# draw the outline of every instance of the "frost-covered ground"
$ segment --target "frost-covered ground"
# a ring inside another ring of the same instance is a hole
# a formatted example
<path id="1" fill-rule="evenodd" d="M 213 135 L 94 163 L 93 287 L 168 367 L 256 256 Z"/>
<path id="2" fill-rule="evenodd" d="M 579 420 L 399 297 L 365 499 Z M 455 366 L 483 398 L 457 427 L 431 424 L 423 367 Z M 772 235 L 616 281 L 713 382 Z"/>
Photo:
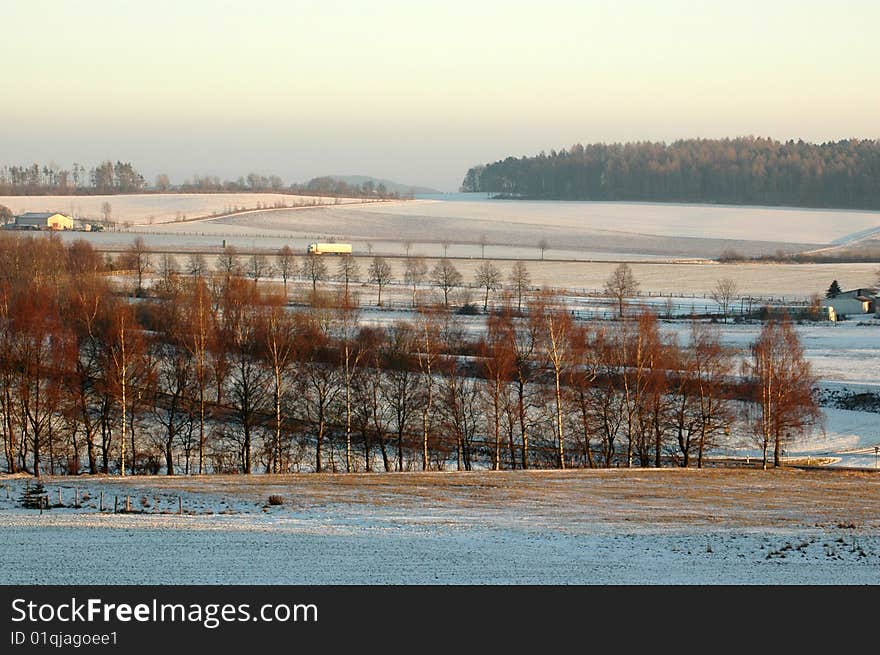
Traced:
<path id="1" fill-rule="evenodd" d="M 269 231 L 287 230 L 337 235 L 344 239 L 379 239 L 408 240 L 420 245 L 445 240 L 458 244 L 478 244 L 483 236 L 491 244 L 534 249 L 540 239 L 546 239 L 550 249 L 600 251 L 695 257 L 715 256 L 726 248 L 736 248 L 748 254 L 772 253 L 778 248 L 790 250 L 806 249 L 813 245 L 843 243 L 880 228 L 880 213 L 876 212 L 646 203 L 588 202 L 539 202 L 484 200 L 450 202 L 433 200 L 418 200 L 370 206 L 329 207 L 307 212 L 274 212 L 219 219 L 216 225 Z"/>
<path id="2" fill-rule="evenodd" d="M 84 217 L 98 218 L 103 201 L 111 202 L 115 220 L 134 223 L 151 245 L 162 246 L 172 234 L 182 249 L 207 249 L 223 239 L 237 247 L 276 250 L 285 243 L 300 251 L 311 241 L 334 240 L 352 243 L 357 254 L 401 255 L 406 251 L 436 257 L 445 254 L 455 257 L 538 258 L 540 242 L 546 242 L 545 258 L 555 260 L 714 259 L 729 248 L 747 255 L 769 255 L 781 250 L 792 252 L 850 243 L 880 232 L 880 212 L 650 203 L 578 202 L 536 202 L 485 200 L 454 201 L 424 200 L 380 202 L 289 196 L 277 194 L 149 194 L 129 196 L 0 197 L 14 212 L 53 209 Z M 253 211 L 214 219 L 209 216 L 242 207 L 273 206 L 279 202 L 321 205 L 284 210 Z M 89 239 L 106 246 L 119 242 L 116 237 L 87 235 Z"/>
<path id="3" fill-rule="evenodd" d="M 0 500 L 1 583 L 229 584 L 274 583 L 317 584 L 551 583 L 672 584 L 756 583 L 880 584 L 880 521 L 874 508 L 880 476 L 824 472 L 709 471 L 705 472 L 601 471 L 347 476 L 236 476 L 219 479 L 53 480 L 46 486 L 51 499 L 61 484 L 65 502 L 72 502 L 73 486 L 92 492 L 82 509 L 56 508 L 41 514 L 13 506 L 23 480 L 4 480 L 11 498 Z M 137 514 L 97 513 L 96 503 L 99 487 L 107 494 L 131 493 Z M 284 506 L 265 507 L 267 493 L 284 493 Z M 185 515 L 155 511 L 176 512 L 178 496 L 184 500 Z"/>
<path id="4" fill-rule="evenodd" d="M 869 317 L 861 321 L 850 320 L 836 323 L 826 321 L 797 325 L 796 329 L 804 346 L 806 359 L 811 362 L 814 371 L 823 381 L 853 385 L 874 385 L 880 388 L 880 320 Z M 761 324 L 735 324 L 729 323 L 716 326 L 723 343 L 745 351 L 756 339 L 761 329 Z M 663 322 L 662 328 L 665 332 L 677 335 L 681 343 L 687 343 L 691 325 L 686 321 Z"/>
<path id="5" fill-rule="evenodd" d="M 202 194 L 171 193 L 167 194 L 146 194 L 75 196 L 0 196 L 0 204 L 7 206 L 16 214 L 31 211 L 37 212 L 56 211 L 81 219 L 97 220 L 103 217 L 102 206 L 107 201 L 111 206 L 111 216 L 115 221 L 149 225 L 208 216 L 241 208 L 272 207 L 277 203 L 285 203 L 290 206 L 313 204 L 333 204 L 338 201 L 334 198 L 266 193 L 220 193 Z M 357 199 L 340 198 L 338 203 L 363 202 Z"/>

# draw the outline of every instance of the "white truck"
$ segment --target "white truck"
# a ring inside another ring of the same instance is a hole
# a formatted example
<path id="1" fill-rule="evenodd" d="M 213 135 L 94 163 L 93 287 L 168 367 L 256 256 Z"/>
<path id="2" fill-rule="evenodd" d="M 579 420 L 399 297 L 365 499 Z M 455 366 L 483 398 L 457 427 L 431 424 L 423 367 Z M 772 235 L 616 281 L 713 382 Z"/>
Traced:
<path id="1" fill-rule="evenodd" d="M 352 248 L 351 244 L 335 243 L 312 243 L 308 245 L 307 253 L 311 255 L 332 254 L 352 254 Z"/>

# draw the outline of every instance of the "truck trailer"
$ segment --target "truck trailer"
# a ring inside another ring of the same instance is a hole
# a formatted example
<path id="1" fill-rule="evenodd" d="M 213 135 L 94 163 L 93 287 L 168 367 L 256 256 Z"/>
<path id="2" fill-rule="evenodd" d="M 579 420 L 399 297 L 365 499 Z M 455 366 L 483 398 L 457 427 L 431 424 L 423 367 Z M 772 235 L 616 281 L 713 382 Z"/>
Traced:
<path id="1" fill-rule="evenodd" d="M 332 254 L 352 254 L 352 248 L 351 244 L 335 243 L 312 243 L 308 245 L 307 253 L 311 255 Z"/>

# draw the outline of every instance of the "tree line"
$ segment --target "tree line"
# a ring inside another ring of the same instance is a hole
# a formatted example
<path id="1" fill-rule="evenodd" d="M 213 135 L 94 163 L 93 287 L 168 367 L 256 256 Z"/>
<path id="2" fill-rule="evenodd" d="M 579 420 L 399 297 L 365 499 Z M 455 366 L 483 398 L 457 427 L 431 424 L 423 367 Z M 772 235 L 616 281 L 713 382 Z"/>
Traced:
<path id="1" fill-rule="evenodd" d="M 733 139 L 688 139 L 667 143 L 641 142 L 618 144 L 576 144 L 569 148 L 533 156 L 513 157 L 469 169 L 462 183 L 462 191 L 489 192 L 509 197 L 567 200 L 616 200 L 774 205 L 880 209 L 880 141 L 855 139 L 815 144 L 799 140 L 782 142 L 767 138 L 742 137 Z"/>
<path id="2" fill-rule="evenodd" d="M 485 331 L 470 334 L 446 305 L 423 306 L 412 319 L 381 328 L 362 326 L 354 300 L 345 289 L 314 288 L 307 307 L 291 308 L 280 285 L 264 284 L 220 263 L 214 270 L 161 276 L 149 298 L 136 298 L 114 287 L 102 258 L 83 240 L 66 245 L 56 238 L 15 236 L 0 237 L 0 422 L 7 470 L 33 473 L 198 474 L 229 472 L 461 470 L 637 466 L 704 466 L 708 451 L 746 433 L 764 451 L 764 463 L 780 464 L 786 444 L 822 418 L 811 393 L 815 382 L 793 326 L 785 319 L 767 322 L 740 372 L 736 353 L 723 345 L 711 325 L 694 321 L 687 345 L 661 333 L 656 316 L 647 311 L 612 322 L 578 323 L 551 292 L 530 293 L 519 310 L 512 295 L 487 316 Z M 134 276 L 145 270 L 135 258 L 150 256 L 131 250 L 126 263 Z"/>
<path id="3" fill-rule="evenodd" d="M 118 161 L 114 163 L 108 160 L 89 168 L 75 162 L 71 167 L 62 167 L 52 162 L 48 164 L 6 165 L 0 166 L 0 195 L 89 195 L 178 192 L 189 193 L 219 193 L 266 192 L 303 195 L 318 195 L 335 197 L 398 198 L 400 193 L 390 191 L 385 185 L 368 180 L 360 184 L 351 184 L 333 177 L 316 177 L 305 183 L 286 184 L 279 176 L 253 173 L 230 180 L 221 180 L 218 176 L 196 175 L 178 184 L 173 184 L 167 174 L 158 174 L 153 185 L 148 185 L 143 175 L 135 169 L 131 163 Z"/>
<path id="4" fill-rule="evenodd" d="M 144 177 L 128 162 L 117 161 L 115 164 L 108 160 L 89 168 L 75 162 L 70 168 L 61 167 L 56 164 L 6 165 L 0 167 L 0 195 L 94 194 L 113 194 L 136 193 L 143 191 L 146 185 Z"/>

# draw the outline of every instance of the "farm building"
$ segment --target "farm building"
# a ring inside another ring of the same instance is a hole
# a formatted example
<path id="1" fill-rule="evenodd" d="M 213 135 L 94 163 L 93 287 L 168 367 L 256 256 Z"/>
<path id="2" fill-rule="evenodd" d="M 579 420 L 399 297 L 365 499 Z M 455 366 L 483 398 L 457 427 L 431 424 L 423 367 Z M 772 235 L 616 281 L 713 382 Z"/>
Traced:
<path id="1" fill-rule="evenodd" d="M 829 320 L 836 321 L 851 316 L 865 315 L 879 310 L 877 294 L 879 290 L 872 288 L 864 288 L 845 291 L 831 298 L 822 299 L 822 306 L 827 312 Z"/>
<path id="2" fill-rule="evenodd" d="M 15 227 L 22 229 L 61 230 L 72 230 L 74 225 L 73 219 L 63 214 L 52 212 L 28 212 L 15 217 Z"/>

